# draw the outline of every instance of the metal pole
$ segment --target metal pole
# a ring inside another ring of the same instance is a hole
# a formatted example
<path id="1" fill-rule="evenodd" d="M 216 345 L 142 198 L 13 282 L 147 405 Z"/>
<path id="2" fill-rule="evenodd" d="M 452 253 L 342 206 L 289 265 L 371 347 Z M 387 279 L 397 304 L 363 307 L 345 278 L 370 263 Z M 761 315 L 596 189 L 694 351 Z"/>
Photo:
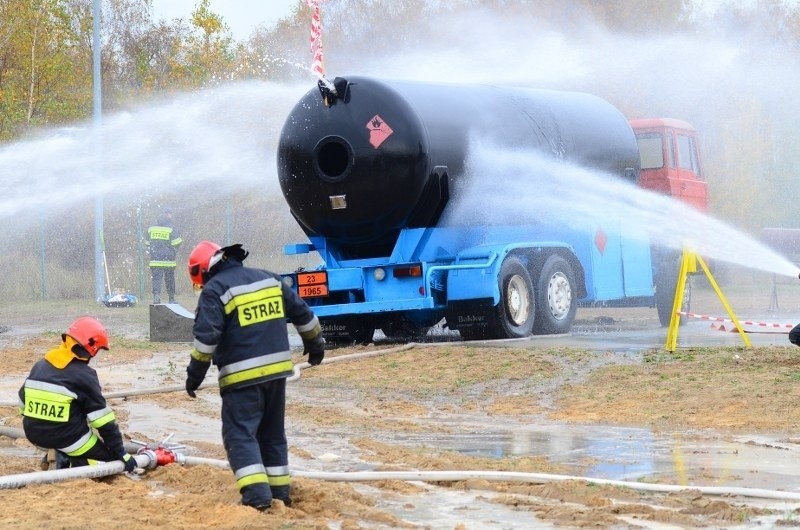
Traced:
<path id="1" fill-rule="evenodd" d="M 137 240 L 137 295 L 140 300 L 144 300 L 145 284 L 144 270 L 145 258 L 145 253 L 143 235 L 144 234 L 143 221 L 142 207 L 138 205 L 137 210 L 136 228 Z"/>
<path id="2" fill-rule="evenodd" d="M 101 52 L 100 28 L 101 18 L 100 0 L 93 0 L 93 135 L 95 154 L 95 176 L 98 183 L 102 177 L 102 141 L 100 133 L 102 110 Z M 103 232 L 103 198 L 99 192 L 95 200 L 95 300 L 100 301 L 104 296 L 104 264 L 101 239 Z"/>
<path id="3" fill-rule="evenodd" d="M 40 216 L 40 296 L 42 300 L 47 300 L 47 279 L 46 275 L 47 271 L 46 262 L 46 240 L 45 217 L 43 213 Z"/>

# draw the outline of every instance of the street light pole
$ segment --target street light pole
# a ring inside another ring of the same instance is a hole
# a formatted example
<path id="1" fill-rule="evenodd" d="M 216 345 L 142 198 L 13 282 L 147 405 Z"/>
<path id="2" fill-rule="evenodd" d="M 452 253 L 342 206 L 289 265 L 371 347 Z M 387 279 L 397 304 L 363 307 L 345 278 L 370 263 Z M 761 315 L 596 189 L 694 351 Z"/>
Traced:
<path id="1" fill-rule="evenodd" d="M 96 182 L 101 182 L 102 176 L 102 145 L 101 130 L 102 104 L 101 55 L 101 43 L 100 34 L 101 12 L 100 6 L 101 0 L 93 0 L 93 137 L 95 172 Z M 103 216 L 104 218 L 102 192 L 98 192 L 95 202 L 95 292 L 97 301 L 101 301 L 104 296 L 104 275 L 105 267 L 102 249 L 103 225 Z"/>

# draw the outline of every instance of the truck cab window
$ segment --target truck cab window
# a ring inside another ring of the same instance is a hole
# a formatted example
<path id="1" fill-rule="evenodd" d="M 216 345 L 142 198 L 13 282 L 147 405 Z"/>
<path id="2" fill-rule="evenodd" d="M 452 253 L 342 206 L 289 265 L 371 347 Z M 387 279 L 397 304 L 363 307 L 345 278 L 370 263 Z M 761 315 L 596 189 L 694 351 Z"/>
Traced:
<path id="1" fill-rule="evenodd" d="M 678 135 L 679 159 L 679 167 L 682 169 L 686 169 L 695 172 L 697 167 L 695 160 L 694 151 L 691 137 L 688 136 Z"/>
<path id="2" fill-rule="evenodd" d="M 647 133 L 637 136 L 637 140 L 640 154 L 642 169 L 653 169 L 662 168 L 664 164 L 662 144 L 662 138 L 660 134 L 656 133 Z"/>

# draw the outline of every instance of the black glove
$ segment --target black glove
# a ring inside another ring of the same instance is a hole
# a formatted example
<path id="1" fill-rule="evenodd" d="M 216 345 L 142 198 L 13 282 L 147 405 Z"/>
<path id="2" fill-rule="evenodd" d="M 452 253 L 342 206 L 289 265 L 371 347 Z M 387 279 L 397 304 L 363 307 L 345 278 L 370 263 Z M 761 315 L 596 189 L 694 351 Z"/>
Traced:
<path id="1" fill-rule="evenodd" d="M 192 398 L 196 398 L 196 394 L 195 392 L 200 386 L 202 382 L 201 378 L 194 377 L 188 373 L 185 386 L 187 394 Z"/>
<path id="2" fill-rule="evenodd" d="M 309 354 L 308 361 L 310 365 L 315 366 L 321 364 L 324 358 L 324 347 L 325 341 L 321 334 L 320 334 L 304 343 L 304 350 L 303 355 Z"/>
<path id="3" fill-rule="evenodd" d="M 126 454 L 119 459 L 125 464 L 125 472 L 130 473 L 134 472 L 137 466 L 135 458 L 128 454 Z"/>

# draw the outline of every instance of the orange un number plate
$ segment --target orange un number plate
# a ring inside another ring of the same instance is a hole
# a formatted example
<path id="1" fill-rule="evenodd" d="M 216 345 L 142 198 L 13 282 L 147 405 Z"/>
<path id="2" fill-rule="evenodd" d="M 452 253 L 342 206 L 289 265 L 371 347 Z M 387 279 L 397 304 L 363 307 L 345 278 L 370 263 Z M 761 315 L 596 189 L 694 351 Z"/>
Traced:
<path id="1" fill-rule="evenodd" d="M 303 298 L 322 297 L 330 295 L 327 281 L 327 272 L 323 271 L 315 271 L 313 272 L 297 273 L 298 294 Z"/>

